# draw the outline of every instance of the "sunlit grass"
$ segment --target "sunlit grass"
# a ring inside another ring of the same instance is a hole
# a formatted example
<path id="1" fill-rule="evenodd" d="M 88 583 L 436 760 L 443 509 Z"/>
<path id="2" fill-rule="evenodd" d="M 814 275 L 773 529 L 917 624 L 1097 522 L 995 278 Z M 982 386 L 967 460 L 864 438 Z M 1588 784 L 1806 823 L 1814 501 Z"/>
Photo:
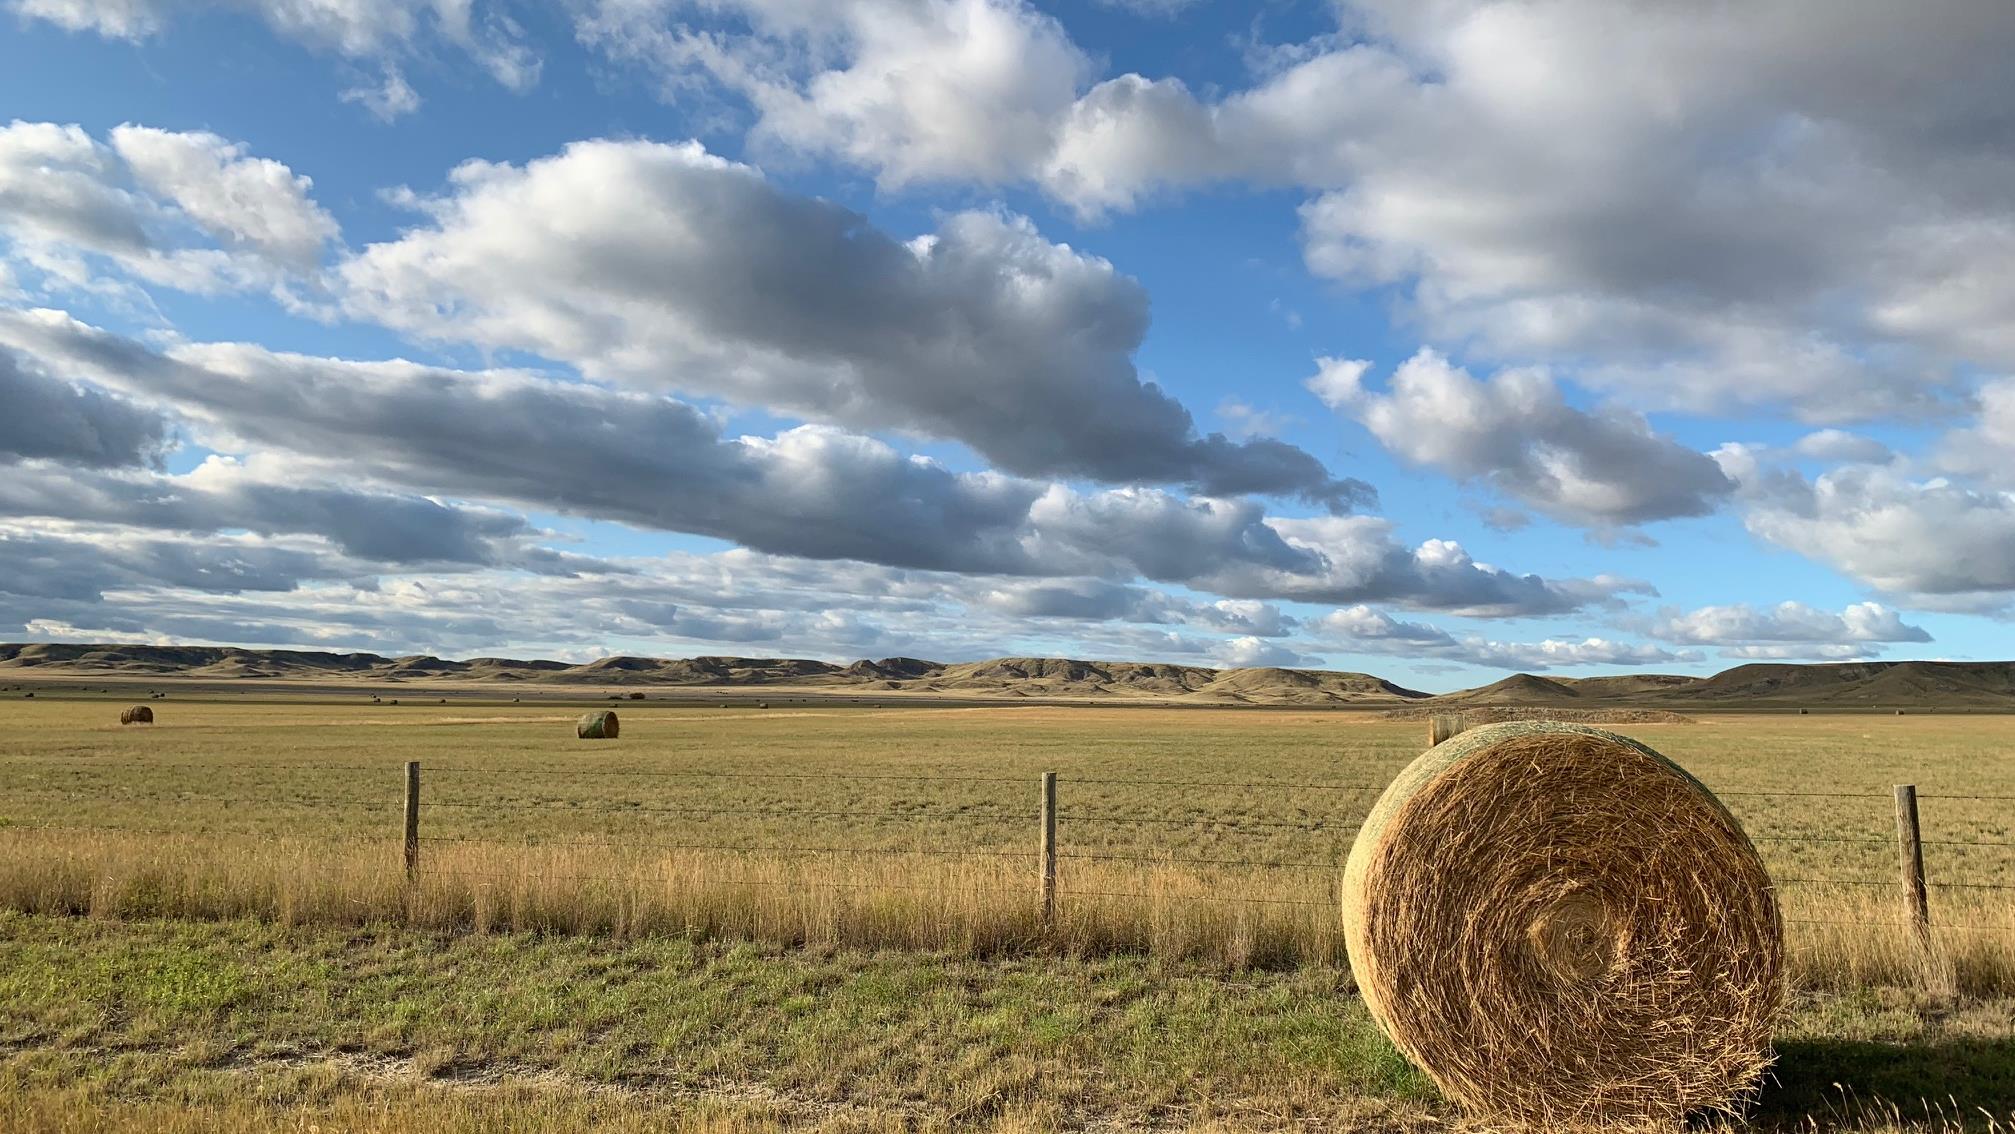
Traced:
<path id="1" fill-rule="evenodd" d="M 113 702 L 43 698 L 0 705 L 0 907 L 101 916 L 256 917 L 294 924 L 400 923 L 434 931 L 708 935 L 795 944 L 947 950 L 973 955 L 1139 952 L 1237 967 L 1340 964 L 1335 875 L 1363 809 L 1419 747 L 1423 726 L 1343 713 L 1047 708 L 770 710 L 624 706 L 624 738 L 607 744 L 574 740 L 570 713 L 547 706 L 375 706 L 354 701 L 160 701 L 160 725 L 121 729 Z M 1809 988 L 1888 984 L 1989 991 L 2008 989 L 2015 966 L 2014 891 L 1947 887 L 2015 885 L 2015 854 L 1997 843 L 2015 841 L 2015 802 L 1982 797 L 2015 794 L 2015 769 L 2003 758 L 2015 721 L 1989 716 L 1724 716 L 1696 725 L 1620 725 L 1696 772 L 1742 817 L 1782 885 L 1796 982 Z M 1889 785 L 1920 785 L 1936 928 L 1928 951 L 1903 921 Z M 1059 902 L 1055 925 L 1042 923 L 1036 859 L 1038 776 L 1061 774 Z M 404 760 L 423 762 L 422 875 L 408 887 L 399 855 Z"/>

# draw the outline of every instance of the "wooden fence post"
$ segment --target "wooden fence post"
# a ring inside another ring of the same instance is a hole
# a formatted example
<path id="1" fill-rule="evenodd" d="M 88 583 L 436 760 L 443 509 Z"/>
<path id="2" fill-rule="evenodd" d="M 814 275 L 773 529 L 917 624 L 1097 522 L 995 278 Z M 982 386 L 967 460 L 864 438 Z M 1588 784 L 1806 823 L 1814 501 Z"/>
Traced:
<path id="1" fill-rule="evenodd" d="M 1461 714 L 1432 714 L 1429 719 L 1429 747 L 1435 747 L 1465 730 L 1465 720 Z"/>
<path id="2" fill-rule="evenodd" d="M 420 841 L 419 832 L 420 788 L 420 762 L 408 761 L 405 766 L 405 795 L 403 841 L 405 874 L 409 883 L 416 881 L 418 873 Z"/>
<path id="3" fill-rule="evenodd" d="M 1057 773 L 1044 771 L 1041 777 L 1040 894 L 1043 927 L 1048 929 L 1054 926 L 1057 870 L 1056 826 Z"/>
<path id="4" fill-rule="evenodd" d="M 1922 940 L 1928 941 L 1930 928 L 1927 885 L 1923 857 L 1916 789 L 1914 785 L 1895 785 L 1894 792 L 1899 855 L 1908 917 Z"/>

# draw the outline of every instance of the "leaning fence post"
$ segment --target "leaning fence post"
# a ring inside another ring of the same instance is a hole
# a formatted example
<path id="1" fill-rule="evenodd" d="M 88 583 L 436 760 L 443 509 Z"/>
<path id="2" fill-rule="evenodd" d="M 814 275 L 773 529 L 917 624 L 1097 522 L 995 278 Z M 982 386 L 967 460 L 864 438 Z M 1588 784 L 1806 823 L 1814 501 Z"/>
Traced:
<path id="1" fill-rule="evenodd" d="M 1927 887 L 1915 785 L 1895 785 L 1894 793 L 1899 854 L 1908 916 L 1920 939 L 1928 941 L 1930 928 Z"/>
<path id="2" fill-rule="evenodd" d="M 409 883 L 416 881 L 418 873 L 420 840 L 419 836 L 420 766 L 419 761 L 408 761 L 405 766 L 405 793 L 403 845 L 405 875 Z"/>
<path id="3" fill-rule="evenodd" d="M 1042 923 L 1045 929 L 1052 928 L 1055 918 L 1056 881 L 1057 875 L 1056 823 L 1057 773 L 1043 772 L 1041 777 L 1040 892 Z"/>

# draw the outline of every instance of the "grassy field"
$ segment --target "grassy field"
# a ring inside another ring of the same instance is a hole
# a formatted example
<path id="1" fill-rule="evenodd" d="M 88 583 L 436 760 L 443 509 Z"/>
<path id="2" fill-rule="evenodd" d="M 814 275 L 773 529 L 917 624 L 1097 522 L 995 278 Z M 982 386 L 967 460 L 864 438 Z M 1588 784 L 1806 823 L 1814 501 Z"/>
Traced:
<path id="1" fill-rule="evenodd" d="M 438 1131 L 519 1129 L 862 1130 L 1333 1130 L 1391 1133 L 1448 1129 L 1452 1120 L 1427 1086 L 1383 1041 L 1335 968 L 1227 975 L 1213 967 L 1134 956 L 989 960 L 910 952 L 810 949 L 665 938 L 618 942 L 581 936 L 429 934 L 389 927 L 360 930 L 282 927 L 269 922 L 117 922 L 0 914 L 0 1127 L 9 1130 L 181 1129 Z M 1900 989 L 1799 995 L 1779 1040 L 1782 1062 L 1755 1120 L 1761 1129 L 1898 1129 L 1876 1097 L 1919 1115 L 1927 1105 L 2009 1120 L 2015 1096 L 2015 1001 L 1934 999 Z"/>
<path id="2" fill-rule="evenodd" d="M 1240 968 L 1341 963 L 1334 904 L 1337 866 L 1374 794 L 1419 748 L 1423 726 L 1346 713 L 1008 707 L 771 709 L 625 706 L 622 740 L 576 741 L 570 712 L 547 705 L 371 705 L 354 696 L 296 701 L 164 700 L 156 726 L 120 728 L 112 700 L 0 700 L 0 909 L 133 916 L 266 917 L 293 924 L 398 921 L 418 928 L 700 935 L 776 942 L 940 949 L 982 956 L 1044 950 L 1084 956 L 1131 950 Z M 1699 724 L 1622 726 L 1699 774 L 1748 825 L 1781 885 L 1801 985 L 1838 988 L 1919 982 L 2006 993 L 2015 978 L 2014 860 L 2015 792 L 2015 717 L 1790 716 L 1705 717 Z M 1920 785 L 1938 952 L 1928 967 L 1902 917 L 1890 785 Z M 1058 926 L 1044 933 L 1036 894 L 1038 776 L 1060 773 Z M 423 762 L 422 877 L 408 890 L 398 861 L 404 760 Z"/>
<path id="3" fill-rule="evenodd" d="M 570 710 L 550 705 L 410 704 L 393 708 L 357 698 L 163 700 L 155 727 L 120 728 L 117 699 L 0 700 L 0 911 L 0 993 L 0 1129 L 483 1130 L 561 1128 L 732 1130 L 1445 1129 L 1450 1118 L 1370 1027 L 1351 991 L 1335 921 L 1336 868 L 1370 799 L 1418 749 L 1423 726 L 1343 713 L 1011 707 L 770 709 L 624 705 L 621 741 L 575 741 Z M 1799 993 L 1762 1123 L 1772 1129 L 1901 1129 L 1871 1098 L 1944 1109 L 1943 1127 L 1982 1129 L 2015 1113 L 2015 888 L 2015 868 L 2015 774 L 2015 718 L 1731 715 L 1690 725 L 1621 726 L 1697 772 L 1746 822 L 1783 885 Z M 1922 790 L 1937 947 L 1928 960 L 1900 921 L 1890 784 Z M 1059 924 L 1045 932 L 1037 903 L 1037 803 L 1040 772 L 1060 773 Z M 422 877 L 409 890 L 399 861 L 404 761 L 423 762 Z"/>

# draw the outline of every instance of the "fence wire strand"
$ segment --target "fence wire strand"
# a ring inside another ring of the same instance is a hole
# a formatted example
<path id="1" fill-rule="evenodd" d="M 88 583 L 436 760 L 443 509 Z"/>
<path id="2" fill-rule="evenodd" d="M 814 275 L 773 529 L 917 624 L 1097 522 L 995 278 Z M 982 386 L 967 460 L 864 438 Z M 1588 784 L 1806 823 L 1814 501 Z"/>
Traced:
<path id="1" fill-rule="evenodd" d="M 1056 817 L 1059 823 L 1069 822 L 1114 824 L 1190 826 L 1203 825 L 1234 828 L 1317 830 L 1356 830 L 1359 824 L 1324 820 L 1295 821 L 1291 820 L 1268 820 L 1245 816 L 1217 817 L 1207 816 L 1173 817 L 1095 815 L 1081 813 L 1061 813 Z"/>
<path id="2" fill-rule="evenodd" d="M 494 845 L 529 850 L 542 850 L 552 848 L 576 848 L 697 850 L 809 855 L 834 854 L 899 857 L 916 856 L 1021 858 L 1034 859 L 1035 851 L 971 850 L 932 848 L 883 848 L 670 842 L 645 842 L 621 840 L 563 840 L 527 841 L 455 836 L 421 836 L 421 843 Z"/>
<path id="3" fill-rule="evenodd" d="M 969 802 L 908 798 L 874 811 L 766 806 L 680 806 L 646 802 L 562 799 L 502 800 L 426 800 L 425 808 L 521 813 L 671 815 L 700 822 L 719 817 L 867 822 L 902 820 L 1025 824 L 1038 818 L 1035 808 L 1009 810 L 998 798 Z M 417 841 L 430 846 L 496 846 L 532 853 L 581 850 L 698 851 L 754 856 L 971 859 L 1007 862 L 1040 858 L 1037 850 L 849 846 L 677 840 L 565 839 L 529 840 L 463 835 L 426 835 Z M 1030 776 L 949 776 L 932 774 L 775 772 L 648 768 L 532 768 L 453 764 L 425 766 L 426 775 L 598 777 L 607 779 L 897 783 L 1030 786 Z M 1030 895 L 1032 890 L 824 880 L 735 878 L 646 868 L 625 874 L 459 869 L 420 869 L 418 876 L 527 882 L 536 880 L 979 895 Z M 1205 828 L 1214 834 L 1267 831 L 1355 833 L 1361 817 L 1276 818 L 1240 812 L 1170 816 L 1084 810 L 1057 813 L 1059 824 Z M 374 801 L 316 795 L 293 797 L 167 791 L 157 795 L 113 795 L 71 788 L 29 786 L 16 793 L 26 800 L 84 799 L 145 806 L 197 804 L 258 805 L 289 812 L 305 808 L 368 808 Z M 177 838 L 250 838 L 396 848 L 397 837 L 202 830 L 65 822 L 8 822 L 0 818 L 0 834 L 10 831 L 101 832 Z M 1056 854 L 1058 861 L 1317 872 L 1339 871 L 1335 860 L 1136 853 L 1096 849 Z M 1364 783 L 1068 776 L 1059 776 L 1061 785 L 1215 788 L 1276 792 L 1376 793 L 1380 787 Z M 1056 888 L 1056 898 L 1328 907 L 1334 902 L 1215 893 L 1175 893 L 1150 890 L 1084 890 Z M 142 762 L 132 765 L 145 771 L 354 772 L 396 775 L 402 764 L 335 764 L 215 762 Z M 1750 836 L 1757 844 L 1894 847 L 1894 839 L 1878 836 L 1774 833 Z M 1891 794 L 1880 791 L 1728 790 L 1717 794 L 1733 799 L 1851 799 L 1887 803 Z M 2010 932 L 2014 926 L 1793 918 L 1786 925 L 1914 927 L 1967 932 Z M 1905 889 L 1900 880 L 1800 876 L 1776 878 L 1775 886 Z M 1976 838 L 1920 838 L 1921 847 L 2011 849 L 2015 840 Z M 110 762 L 92 761 L 35 771 L 37 775 L 61 775 L 73 783 L 108 770 Z M 2015 891 L 2015 883 L 1937 879 L 1925 879 L 1933 890 Z M 1926 792 L 1920 801 L 2015 802 L 2015 795 Z"/>
<path id="4" fill-rule="evenodd" d="M 282 833 L 244 830 L 205 831 L 169 828 L 138 827 L 110 824 L 48 823 L 26 823 L 0 822 L 0 835 L 12 831 L 66 831 L 141 834 L 157 837 L 230 838 L 255 838 L 282 841 L 308 841 L 380 846 L 392 846 L 398 841 L 396 837 L 376 837 L 353 835 Z"/>
<path id="5" fill-rule="evenodd" d="M 698 886 L 725 886 L 792 889 L 821 889 L 882 892 L 886 891 L 973 895 L 1027 895 L 1025 890 L 1000 887 L 952 887 L 889 883 L 851 883 L 812 879 L 759 879 L 727 878 L 705 875 L 653 875 L 647 872 L 626 875 L 429 869 L 417 871 L 418 876 L 462 879 L 477 878 L 513 882 L 542 881 L 593 881 L 634 885 L 648 882 L 687 883 Z"/>
<path id="6" fill-rule="evenodd" d="M 1151 865 L 1172 864 L 1197 865 L 1219 865 L 1282 869 L 1313 870 L 1340 870 L 1340 862 L 1275 861 L 1197 857 L 1080 853 L 1060 853 L 1057 858 L 1067 860 L 1138 863 Z"/>
<path id="7" fill-rule="evenodd" d="M 599 776 L 645 778 L 690 778 L 812 781 L 916 782 L 1006 784 L 1026 785 L 1028 777 L 943 776 L 920 774 L 896 774 L 721 772 L 689 770 L 639 769 L 536 769 L 512 767 L 427 766 L 422 769 L 426 774 L 472 774 L 495 773 L 512 775 Z"/>
<path id="8" fill-rule="evenodd" d="M 1214 902 L 1222 903 L 1314 907 L 1328 907 L 1334 903 L 1302 900 L 1244 897 L 1224 895 L 1193 895 L 1162 893 L 1118 891 L 1091 891 L 1059 888 L 1056 893 L 1059 899 L 1067 897 L 1089 897 L 1113 899 L 1141 899 L 1153 901 Z"/>
<path id="9" fill-rule="evenodd" d="M 1355 792 L 1362 791 L 1367 792 L 1384 790 L 1373 785 L 1286 781 L 1227 781 L 1097 778 L 1059 775 L 1059 785 L 1075 785 L 1079 784 L 1208 787 L 1227 787 L 1269 789 L 1298 789 Z"/>

